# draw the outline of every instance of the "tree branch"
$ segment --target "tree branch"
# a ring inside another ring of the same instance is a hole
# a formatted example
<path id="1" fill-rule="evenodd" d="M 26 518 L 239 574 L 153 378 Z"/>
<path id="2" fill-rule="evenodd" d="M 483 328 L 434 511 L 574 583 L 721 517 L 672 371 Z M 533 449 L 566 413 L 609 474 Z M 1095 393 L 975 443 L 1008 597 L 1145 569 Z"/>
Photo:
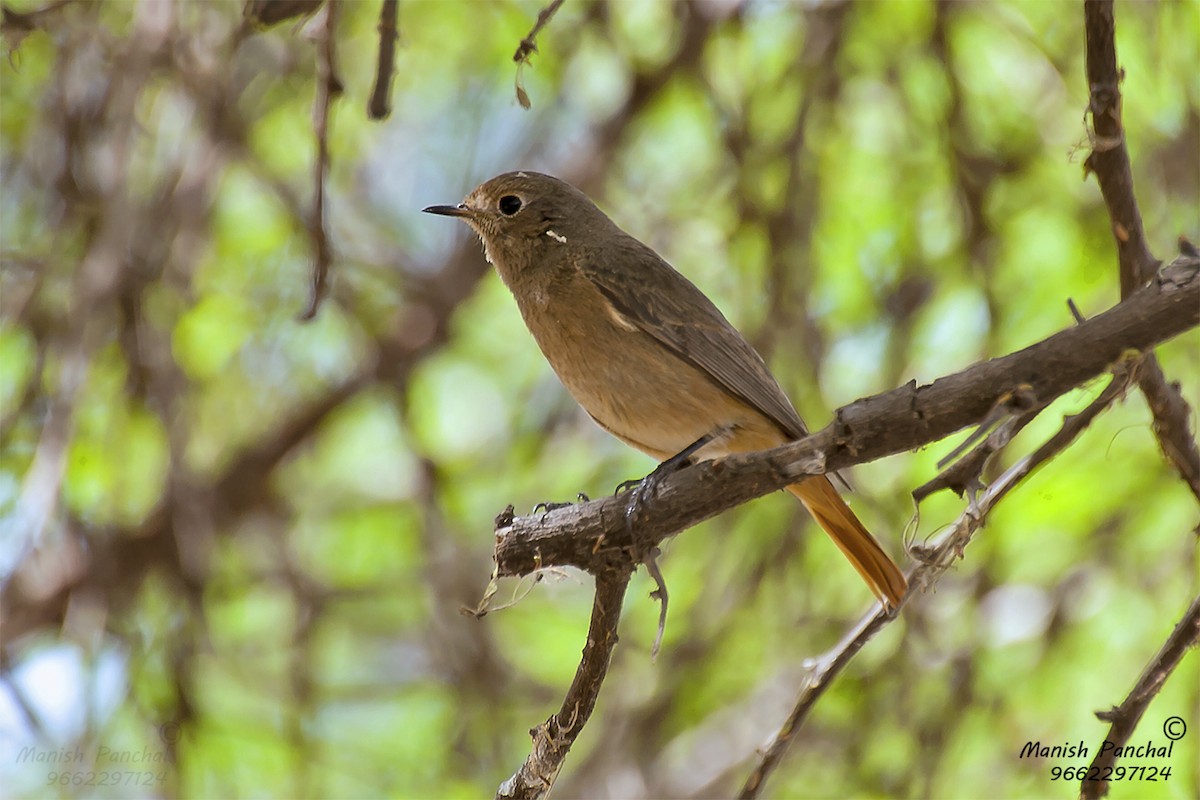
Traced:
<path id="1" fill-rule="evenodd" d="M 616 631 L 625 593 L 633 571 L 616 569 L 597 574 L 595 598 L 587 637 L 580 665 L 559 711 L 531 731 L 533 749 L 521 768 L 500 786 L 496 794 L 497 800 L 513 799 L 528 800 L 545 798 L 552 788 L 568 752 L 592 713 L 618 639 Z"/>
<path id="2" fill-rule="evenodd" d="M 1112 221 L 1112 229 L 1117 242 L 1121 271 L 1121 295 L 1126 297 L 1151 276 L 1159 263 L 1148 250 L 1140 211 L 1134 194 L 1132 173 L 1121 116 L 1121 97 L 1119 84 L 1123 76 L 1118 66 L 1115 48 L 1113 6 L 1112 0 L 1085 0 L 1086 64 L 1090 98 L 1088 108 L 1093 125 L 1092 151 L 1085 162 L 1085 169 L 1095 174 Z"/>
<path id="3" fill-rule="evenodd" d="M 1121 297 L 1125 298 L 1152 276 L 1159 263 L 1147 247 L 1142 219 L 1134 191 L 1131 165 L 1121 115 L 1122 98 L 1119 85 L 1123 75 L 1118 65 L 1115 47 L 1113 5 L 1112 0 L 1089 0 L 1085 2 L 1086 56 L 1090 98 L 1088 109 L 1092 119 L 1092 151 L 1085 162 L 1085 169 L 1096 176 L 1110 217 L 1119 257 Z M 1190 409 L 1177 387 L 1167 381 L 1156 359 L 1148 358 L 1140 373 L 1139 384 L 1154 417 L 1154 430 L 1164 454 L 1200 501 L 1200 451 L 1190 429 Z"/>
<path id="4" fill-rule="evenodd" d="M 1193 601 L 1160 650 L 1147 666 L 1131 691 L 1120 705 L 1106 712 L 1097 712 L 1097 717 L 1103 721 L 1111 722 L 1111 726 L 1087 772 L 1088 776 L 1108 774 L 1116 759 L 1116 750 L 1128 741 L 1149 704 L 1157 695 L 1186 652 L 1200 642 L 1200 595 Z M 1084 779 L 1081 784 L 1081 797 L 1091 800 L 1107 795 L 1110 781 Z M 1172 739 L 1179 738 L 1164 728 L 1164 733 Z"/>
<path id="5" fill-rule="evenodd" d="M 534 747 L 522 767 L 498 788 L 497 798 L 543 798 L 549 793 L 570 748 L 593 711 L 613 651 L 622 598 L 639 556 L 668 536 L 735 505 L 787 485 L 806 475 L 818 474 L 926 444 L 995 412 L 996 399 L 1018 385 L 1022 396 L 1044 403 L 1111 367 L 1118 376 L 1086 411 L 1065 420 L 1062 430 L 1030 456 L 1008 470 L 963 516 L 938 548 L 909 574 L 911 585 L 927 587 L 952 565 L 995 503 L 1036 468 L 1064 448 L 1128 385 L 1130 356 L 1200 323 L 1200 258 L 1181 256 L 1146 288 L 1114 308 L 1014 354 L 977 365 L 926 386 L 911 385 L 841 408 L 833 424 L 803 440 L 768 451 L 699 464 L 666 477 L 657 495 L 642 510 L 636 546 L 625 526 L 626 495 L 559 509 L 537 517 L 515 518 L 510 507 L 496 519 L 496 575 L 523 575 L 550 566 L 572 565 L 596 574 L 596 596 L 583 658 L 560 711 L 532 731 Z M 815 669 L 788 721 L 742 791 L 744 797 L 754 797 L 783 754 L 793 735 L 829 682 L 892 616 L 877 607 Z"/>
<path id="6" fill-rule="evenodd" d="M 1065 449 L 1116 399 L 1125 393 L 1133 377 L 1130 362 L 1122 359 L 1114 367 L 1114 377 L 1102 393 L 1081 413 L 1066 417 L 1059 431 L 1029 456 L 1021 460 L 999 477 L 977 501 L 972 497 L 967 509 L 938 544 L 926 553 L 917 553 L 921 563 L 907 574 L 910 585 L 926 590 L 933 587 L 955 561 L 960 558 L 976 532 L 983 526 L 987 516 L 999 501 L 1040 466 Z M 762 759 L 748 777 L 738 795 L 745 800 L 757 798 L 767 778 L 777 766 L 814 705 L 832 681 L 872 637 L 898 616 L 877 606 L 857 623 L 832 650 L 818 658 L 789 717 L 764 752 Z"/>
<path id="7" fill-rule="evenodd" d="M 1200 258 L 1180 256 L 1148 286 L 1120 305 L 1016 353 L 978 364 L 927 385 L 911 384 L 843 407 L 829 426 L 799 441 L 772 450 L 694 465 L 664 478 L 653 500 L 639 514 L 638 542 L 645 548 L 723 511 L 793 483 L 804 476 L 832 471 L 927 445 L 988 416 L 1000 396 L 1026 383 L 1037 403 L 1047 402 L 1103 372 L 1129 349 L 1146 350 L 1200 323 Z M 626 494 L 558 509 L 543 515 L 498 519 L 494 555 L 499 576 L 524 575 L 549 566 L 573 566 L 595 573 L 636 563 L 624 519 Z"/>

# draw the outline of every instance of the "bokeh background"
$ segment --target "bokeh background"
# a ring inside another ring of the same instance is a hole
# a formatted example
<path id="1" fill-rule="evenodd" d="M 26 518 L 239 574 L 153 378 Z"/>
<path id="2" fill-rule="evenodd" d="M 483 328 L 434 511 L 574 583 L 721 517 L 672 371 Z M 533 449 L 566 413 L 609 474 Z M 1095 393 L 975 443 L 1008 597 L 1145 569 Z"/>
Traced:
<path id="1" fill-rule="evenodd" d="M 528 753 L 528 729 L 556 710 L 579 659 L 592 595 L 589 577 L 565 572 L 501 587 L 521 602 L 478 621 L 459 612 L 478 601 L 489 578 L 493 518 L 502 508 L 604 493 L 654 465 L 597 429 L 558 385 L 465 226 L 418 213 L 510 168 L 536 168 L 571 180 L 703 288 L 764 354 L 806 420 L 820 428 L 833 408 L 913 379 L 925 381 L 1032 343 L 1072 323 L 1067 298 L 1090 316 L 1118 301 L 1117 263 L 1104 205 L 1081 165 L 1088 151 L 1082 4 L 1061 2 L 567 2 L 544 30 L 521 78 L 533 109 L 517 105 L 512 54 L 542 2 L 401 2 L 392 116 L 376 123 L 364 113 L 375 69 L 379 2 L 340 2 L 335 41 L 344 94 L 331 105 L 327 209 L 333 268 L 331 293 L 313 322 L 298 322 L 310 285 L 317 19 L 248 30 L 235 2 L 71 2 L 32 17 L 6 17 L 0 129 L 0 579 L 0 783 L 11 797 L 476 797 L 490 795 Z M 1107 729 L 1092 713 L 1121 701 L 1200 587 L 1196 501 L 1161 456 L 1142 395 L 1133 393 L 1000 506 L 960 564 L 864 650 L 821 701 L 767 791 L 768 797 L 1068 797 L 1078 790 L 1049 773 L 1087 760 L 1018 759 L 1025 742 L 1098 744 Z M 650 662 L 657 612 L 645 574 L 634 577 L 610 678 L 555 790 L 558 797 L 715 797 L 732 793 L 789 709 L 811 658 L 831 646 L 871 600 L 858 578 L 791 499 L 773 495 L 723 515 L 670 541 L 662 564 L 673 596 L 663 653 Z M 1117 42 L 1135 181 L 1153 251 L 1166 258 L 1200 219 L 1200 5 L 1187 2 L 1117 3 Z M 926 500 L 916 522 L 910 494 L 964 435 L 854 470 L 854 508 L 893 553 L 952 522 L 966 504 L 948 493 Z M 1166 782 L 1114 784 L 1113 797 L 1191 798 L 1200 793 L 1200 656 L 1191 652 L 1151 707 L 1133 741 L 1162 740 L 1164 718 L 1189 720 Z M 1027 452 L 1099 391 L 1102 380 L 1065 396 L 1022 433 L 994 469 Z M 1196 404 L 1200 356 L 1194 334 L 1159 349 L 1164 370 Z M 71 786 L 61 773 L 153 771 L 149 786 Z M 96 756 L 100 747 L 145 757 L 132 765 Z M 85 754 L 82 763 L 45 763 L 63 748 Z"/>

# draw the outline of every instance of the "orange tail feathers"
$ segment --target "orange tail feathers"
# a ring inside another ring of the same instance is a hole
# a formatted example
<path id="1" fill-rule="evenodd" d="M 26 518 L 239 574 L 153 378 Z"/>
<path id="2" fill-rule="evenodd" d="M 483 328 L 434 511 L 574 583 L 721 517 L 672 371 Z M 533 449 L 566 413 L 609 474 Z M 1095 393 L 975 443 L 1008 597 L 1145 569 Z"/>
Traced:
<path id="1" fill-rule="evenodd" d="M 902 572 L 857 518 L 827 478 L 821 475 L 787 487 L 788 491 L 797 497 L 864 579 L 871 590 L 884 604 L 893 608 L 898 606 L 907 589 L 907 582 Z"/>

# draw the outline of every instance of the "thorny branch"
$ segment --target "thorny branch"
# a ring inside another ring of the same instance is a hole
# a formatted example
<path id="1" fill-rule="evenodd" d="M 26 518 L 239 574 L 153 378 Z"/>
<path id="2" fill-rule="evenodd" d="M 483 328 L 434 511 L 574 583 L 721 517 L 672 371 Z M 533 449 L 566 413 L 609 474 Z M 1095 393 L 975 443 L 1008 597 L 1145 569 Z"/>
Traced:
<path id="1" fill-rule="evenodd" d="M 1133 186 L 1132 170 L 1121 115 L 1122 100 L 1119 85 L 1123 75 L 1117 63 L 1113 3 L 1109 0 L 1085 1 L 1086 55 L 1090 97 L 1088 110 L 1093 122 L 1093 150 L 1085 163 L 1087 170 L 1096 175 L 1110 218 L 1118 252 L 1122 298 L 1130 295 L 1147 280 L 1159 263 L 1149 251 Z M 1153 429 L 1163 453 L 1200 501 L 1200 452 L 1190 426 L 1191 411 L 1178 386 L 1168 382 L 1153 354 L 1146 355 L 1137 379 L 1154 419 Z M 1200 641 L 1200 598 L 1198 597 L 1120 706 L 1096 716 L 1112 723 L 1105 740 L 1119 747 L 1129 739 L 1144 712 L 1189 647 Z M 1100 748 L 1087 773 L 1102 775 L 1116 762 L 1115 748 Z M 1108 793 L 1108 780 L 1085 780 L 1081 782 L 1081 797 L 1098 798 Z M 1189 248 L 1181 243 L 1181 250 L 1187 254 Z"/>
<path id="2" fill-rule="evenodd" d="M 961 497 L 968 491 L 974 491 L 981 486 L 981 474 L 992 456 L 1001 450 L 1049 404 L 1037 401 L 1028 386 L 1018 386 L 1013 391 L 1004 394 L 980 424 L 975 433 L 938 463 L 939 467 L 948 464 L 938 475 L 912 492 L 913 500 L 919 504 L 924 498 L 942 489 L 949 488 Z M 958 457 L 981 437 L 985 437 L 965 457 Z"/>
<path id="3" fill-rule="evenodd" d="M 1119 257 L 1121 297 L 1127 297 L 1152 276 L 1159 263 L 1147 246 L 1142 219 L 1134 191 L 1131 165 L 1121 116 L 1122 100 L 1119 84 L 1124 74 L 1118 66 L 1114 37 L 1115 26 L 1112 0 L 1089 0 L 1085 2 L 1086 58 L 1090 97 L 1088 109 L 1093 125 L 1093 149 L 1085 163 L 1085 169 L 1096 176 L 1110 217 Z M 1200 501 L 1200 450 L 1191 431 L 1191 411 L 1178 386 L 1167 381 L 1156 358 L 1149 357 L 1140 372 L 1139 386 L 1146 398 L 1154 419 L 1154 430 L 1163 452 L 1195 495 Z"/>

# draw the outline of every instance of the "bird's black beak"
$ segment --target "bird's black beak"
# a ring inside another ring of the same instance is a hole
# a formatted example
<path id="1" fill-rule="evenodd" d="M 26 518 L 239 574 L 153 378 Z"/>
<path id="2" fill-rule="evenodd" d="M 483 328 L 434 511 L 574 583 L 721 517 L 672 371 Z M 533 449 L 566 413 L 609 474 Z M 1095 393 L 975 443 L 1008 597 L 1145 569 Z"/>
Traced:
<path id="1" fill-rule="evenodd" d="M 472 215 L 471 210 L 464 204 L 460 204 L 456 206 L 435 205 L 427 207 L 423 209 L 423 213 L 427 213 L 446 216 L 466 218 Z"/>

